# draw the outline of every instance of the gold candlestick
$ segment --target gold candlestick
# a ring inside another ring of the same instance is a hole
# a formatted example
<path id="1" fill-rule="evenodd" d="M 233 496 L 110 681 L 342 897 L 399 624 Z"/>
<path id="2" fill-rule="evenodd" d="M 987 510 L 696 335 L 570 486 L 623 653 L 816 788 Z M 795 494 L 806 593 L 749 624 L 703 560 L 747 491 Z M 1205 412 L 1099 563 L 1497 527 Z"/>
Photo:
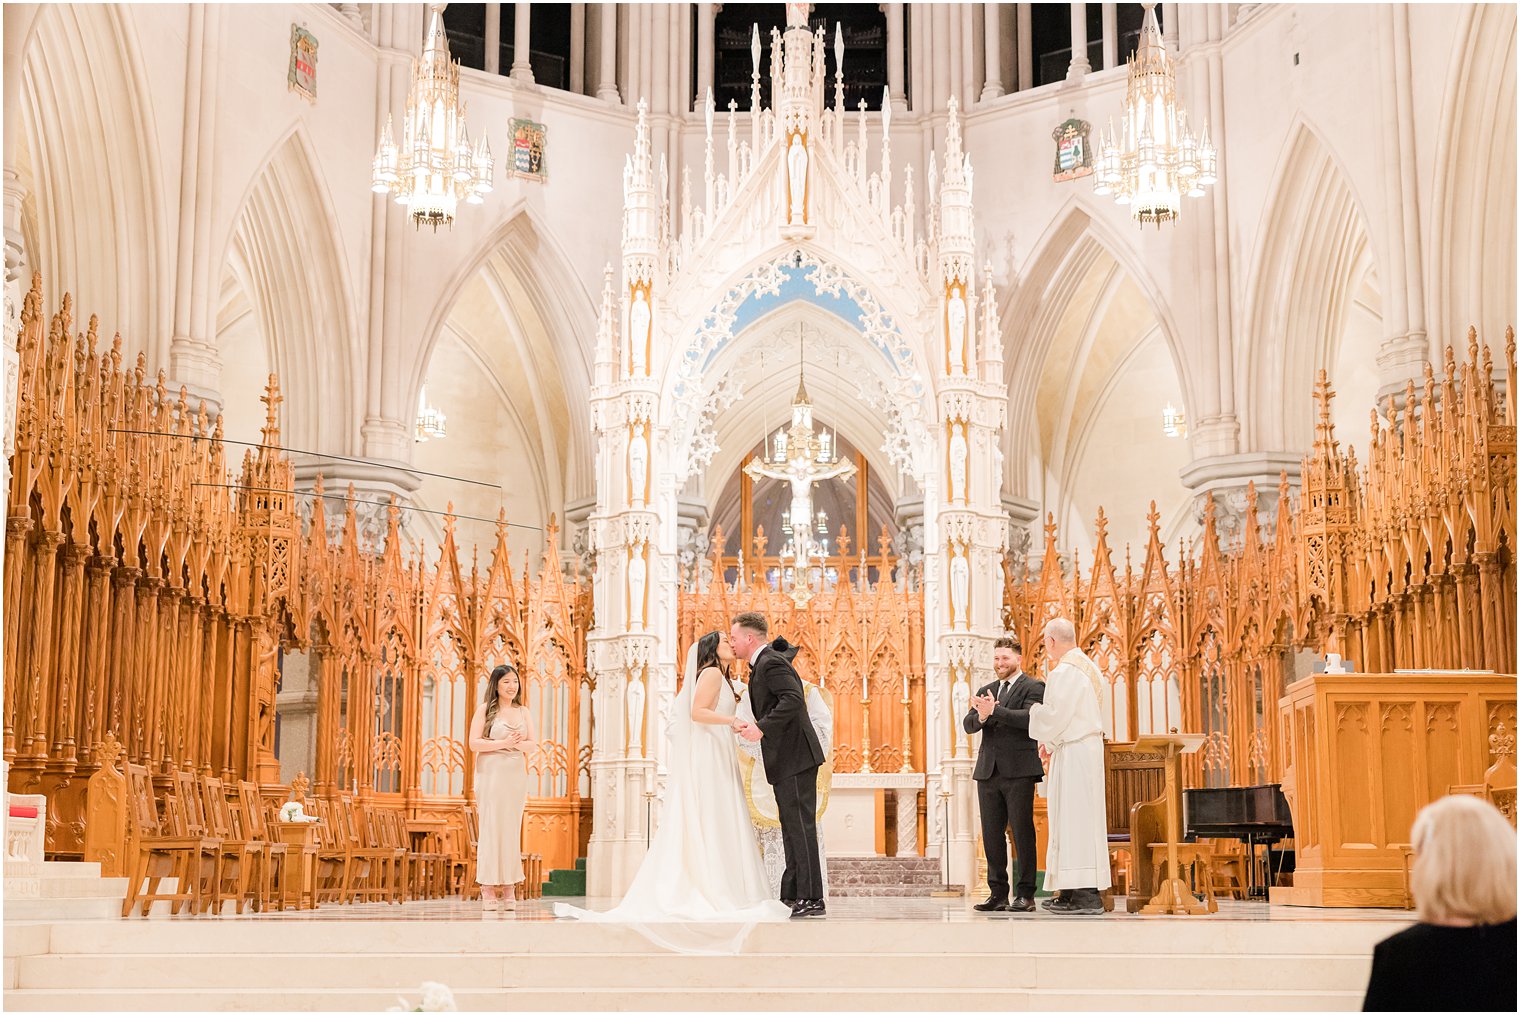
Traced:
<path id="1" fill-rule="evenodd" d="M 869 774 L 874 772 L 871 763 L 870 708 L 871 701 L 869 697 L 862 698 L 863 716 L 862 739 L 862 759 L 861 772 Z"/>

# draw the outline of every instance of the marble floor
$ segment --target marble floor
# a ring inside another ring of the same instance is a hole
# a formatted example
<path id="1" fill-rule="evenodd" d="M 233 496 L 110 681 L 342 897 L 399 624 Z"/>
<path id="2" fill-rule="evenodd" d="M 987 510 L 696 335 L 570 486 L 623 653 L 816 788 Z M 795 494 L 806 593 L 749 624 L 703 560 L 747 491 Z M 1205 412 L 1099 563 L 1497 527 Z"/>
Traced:
<path id="1" fill-rule="evenodd" d="M 485 912 L 481 902 L 450 899 L 393 903 L 329 904 L 310 911 L 223 913 L 220 920 L 257 921 L 424 921 L 441 922 L 475 920 L 514 921 L 554 921 L 553 904 L 558 901 L 597 911 L 611 909 L 617 900 L 606 898 L 559 897 L 517 902 L 514 912 Z M 934 923 L 1058 921 L 1067 923 L 1103 920 L 1121 922 L 1178 920 L 1170 916 L 1149 916 L 1117 912 L 1100 917 L 1060 917 L 1041 910 L 1031 914 L 985 914 L 974 911 L 970 905 L 981 898 L 912 898 L 842 897 L 829 899 L 827 921 L 910 921 Z M 1400 909 L 1328 909 L 1277 905 L 1221 899 L 1218 913 L 1201 919 L 1219 921 L 1384 922 L 1413 922 L 1413 913 Z M 149 920 L 207 919 L 155 913 Z"/>

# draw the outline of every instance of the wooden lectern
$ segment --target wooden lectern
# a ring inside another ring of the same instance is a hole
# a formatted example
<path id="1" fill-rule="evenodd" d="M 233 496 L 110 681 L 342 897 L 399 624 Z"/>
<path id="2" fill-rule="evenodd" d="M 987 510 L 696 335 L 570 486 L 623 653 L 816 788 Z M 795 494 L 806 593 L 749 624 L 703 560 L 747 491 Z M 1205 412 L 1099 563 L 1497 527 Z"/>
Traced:
<path id="1" fill-rule="evenodd" d="M 1168 862 L 1167 877 L 1158 884 L 1156 893 L 1149 903 L 1140 910 L 1142 914 L 1202 915 L 1208 912 L 1207 907 L 1195 899 L 1190 888 L 1179 877 L 1177 847 L 1181 837 L 1181 801 L 1182 781 L 1180 767 L 1180 755 L 1197 751 L 1207 738 L 1202 734 L 1174 734 L 1143 735 L 1134 743 L 1137 750 L 1164 752 L 1166 792 L 1166 841 L 1168 848 Z"/>

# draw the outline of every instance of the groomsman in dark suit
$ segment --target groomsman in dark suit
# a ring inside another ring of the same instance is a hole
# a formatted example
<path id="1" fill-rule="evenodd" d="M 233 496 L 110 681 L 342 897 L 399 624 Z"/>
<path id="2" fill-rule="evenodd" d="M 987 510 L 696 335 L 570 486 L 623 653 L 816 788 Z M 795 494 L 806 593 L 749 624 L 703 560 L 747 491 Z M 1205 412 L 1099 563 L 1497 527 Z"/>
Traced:
<path id="1" fill-rule="evenodd" d="M 996 639 L 992 661 L 998 679 L 978 691 L 962 724 L 966 733 L 983 733 L 973 777 L 977 784 L 988 873 L 989 899 L 972 907 L 981 912 L 1033 912 L 1037 863 L 1033 809 L 1036 786 L 1045 775 L 1037 745 L 1028 732 L 1030 706 L 1043 701 L 1044 684 L 1021 670 L 1022 647 L 1015 638 L 1007 636 Z M 1004 830 L 1011 832 L 1018 863 L 1017 893 L 1010 903 L 1009 869 Z"/>

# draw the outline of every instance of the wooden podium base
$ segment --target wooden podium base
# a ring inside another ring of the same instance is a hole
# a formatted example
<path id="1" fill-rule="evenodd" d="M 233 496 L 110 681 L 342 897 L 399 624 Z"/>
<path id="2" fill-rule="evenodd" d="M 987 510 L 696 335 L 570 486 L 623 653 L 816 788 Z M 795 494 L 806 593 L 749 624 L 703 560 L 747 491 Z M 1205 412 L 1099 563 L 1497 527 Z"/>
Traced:
<path id="1" fill-rule="evenodd" d="M 1157 892 L 1150 902 L 1140 910 L 1142 915 L 1206 915 L 1208 910 L 1206 905 L 1197 901 L 1188 886 L 1179 878 L 1170 878 L 1161 881 Z"/>

